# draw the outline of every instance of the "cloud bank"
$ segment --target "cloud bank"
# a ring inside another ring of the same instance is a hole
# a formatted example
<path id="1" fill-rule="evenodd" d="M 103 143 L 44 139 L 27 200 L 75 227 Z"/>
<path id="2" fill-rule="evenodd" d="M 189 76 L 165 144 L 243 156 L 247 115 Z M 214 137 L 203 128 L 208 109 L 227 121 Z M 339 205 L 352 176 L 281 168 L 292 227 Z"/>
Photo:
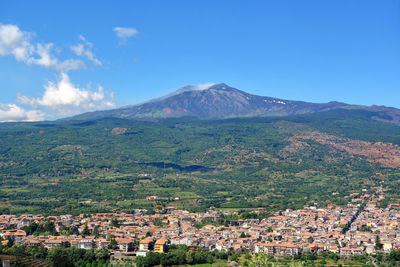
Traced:
<path id="1" fill-rule="evenodd" d="M 0 56 L 13 56 L 18 61 L 31 65 L 35 65 L 47 68 L 52 68 L 58 71 L 64 71 L 77 70 L 85 67 L 83 60 L 73 59 L 60 60 L 55 56 L 53 55 L 54 43 L 37 43 L 32 40 L 32 34 L 28 32 L 23 32 L 18 26 L 9 24 L 0 24 Z"/>
<path id="2" fill-rule="evenodd" d="M 12 104 L 4 105 L 0 104 L 0 122 L 6 122 L 27 121 L 39 121 L 44 120 L 44 115 L 41 111 L 33 110 L 28 111 L 14 104 Z"/>
<path id="3" fill-rule="evenodd" d="M 104 90 L 102 86 L 98 86 L 97 90 L 93 91 L 85 88 L 79 88 L 71 82 L 69 77 L 66 73 L 62 73 L 60 79 L 57 83 L 51 82 L 44 86 L 45 91 L 40 98 L 33 98 L 26 96 L 18 96 L 19 102 L 25 105 L 28 105 L 34 108 L 43 108 L 52 112 L 52 114 L 59 116 L 67 116 L 76 114 L 82 112 L 100 108 L 107 108 L 114 107 L 113 98 L 113 92 L 107 93 Z"/>
<path id="4" fill-rule="evenodd" d="M 94 45 L 81 35 L 79 37 L 79 43 L 68 48 L 79 58 L 67 58 L 62 60 L 57 57 L 60 53 L 61 49 L 55 47 L 54 43 L 44 43 L 36 42 L 33 37 L 33 33 L 23 31 L 16 25 L 0 23 L 0 56 L 11 56 L 17 61 L 30 65 L 34 65 L 61 72 L 59 81 L 55 82 L 48 82 L 44 87 L 44 91 L 41 97 L 36 98 L 20 95 L 17 97 L 19 104 L 0 104 L 0 122 L 27 121 L 38 121 L 47 118 L 56 118 L 62 116 L 68 116 L 96 109 L 114 107 L 113 98 L 113 92 L 105 92 L 102 86 L 98 86 L 97 90 L 90 90 L 90 88 L 80 88 L 71 82 L 67 72 L 73 70 L 86 69 L 86 63 L 90 62 L 97 66 L 102 66 L 102 62 L 96 57 L 93 51 Z M 138 32 L 129 28 L 123 28 L 115 30 L 122 41 L 134 35 Z"/>

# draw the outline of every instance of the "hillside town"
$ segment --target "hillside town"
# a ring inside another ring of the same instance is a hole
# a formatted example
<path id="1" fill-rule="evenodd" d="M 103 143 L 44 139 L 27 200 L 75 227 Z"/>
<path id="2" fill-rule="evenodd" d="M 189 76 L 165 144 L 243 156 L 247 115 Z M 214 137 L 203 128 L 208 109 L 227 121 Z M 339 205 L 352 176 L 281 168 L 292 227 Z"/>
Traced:
<path id="1" fill-rule="evenodd" d="M 400 205 L 391 203 L 385 208 L 379 208 L 379 203 L 384 199 L 383 195 L 373 196 L 366 194 L 360 195 L 355 193 L 350 196 L 352 199 L 346 207 L 330 206 L 323 208 L 312 206 L 303 209 L 279 211 L 264 219 L 244 219 L 230 220 L 225 226 L 218 223 L 222 216 L 235 216 L 237 212 L 212 209 L 204 213 L 192 213 L 172 207 L 167 207 L 164 214 L 146 215 L 144 210 L 136 210 L 135 214 L 115 213 L 82 214 L 78 216 L 66 215 L 44 217 L 40 215 L 0 215 L 1 238 L 3 246 L 10 242 L 14 245 L 41 246 L 48 248 L 60 246 L 87 249 L 110 249 L 114 258 L 127 258 L 137 256 L 145 256 L 149 251 L 165 253 L 170 245 L 181 245 L 201 247 L 211 250 L 226 251 L 238 251 L 247 250 L 254 253 L 263 252 L 270 256 L 281 257 L 291 257 L 302 252 L 317 252 L 330 251 L 345 257 L 364 254 L 373 254 L 379 251 L 387 252 L 400 249 Z M 54 225 L 55 235 L 31 233 L 26 230 L 33 224 L 38 225 L 49 224 Z M 265 213 L 264 209 L 260 208 L 253 213 Z M 76 233 L 71 234 L 65 229 L 75 229 Z"/>

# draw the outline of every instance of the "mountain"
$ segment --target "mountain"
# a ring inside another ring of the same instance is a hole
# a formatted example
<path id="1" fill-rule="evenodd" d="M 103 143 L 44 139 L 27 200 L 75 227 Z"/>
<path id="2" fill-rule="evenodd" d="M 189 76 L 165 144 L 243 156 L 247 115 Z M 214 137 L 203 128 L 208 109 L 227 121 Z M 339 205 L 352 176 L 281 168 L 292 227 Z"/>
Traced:
<path id="1" fill-rule="evenodd" d="M 387 122 L 400 125 L 400 110 L 381 106 L 373 106 L 369 107 L 365 106 L 352 105 L 333 101 L 328 103 L 312 103 L 300 101 L 286 100 L 277 98 L 254 95 L 231 87 L 223 83 L 220 83 L 201 90 L 196 86 L 188 85 L 180 88 L 176 91 L 163 97 L 151 100 L 143 104 L 110 110 L 91 112 L 78 115 L 71 118 L 77 120 L 89 120 L 114 117 L 114 118 L 135 119 L 151 119 L 177 117 L 196 117 L 202 119 L 215 119 L 243 117 L 289 116 L 288 115 L 308 114 L 318 112 L 340 109 L 360 109 L 370 111 L 376 113 L 371 115 L 371 119 Z"/>
<path id="2" fill-rule="evenodd" d="M 196 86 L 189 85 L 182 87 L 171 94 L 139 105 L 111 110 L 86 113 L 81 115 L 75 116 L 74 119 L 96 119 L 108 117 L 125 118 L 129 119 L 140 118 L 162 118 L 171 117 L 194 116 L 202 119 L 219 118 L 245 117 L 264 116 L 280 116 L 311 113 L 321 111 L 325 111 L 348 106 L 347 104 L 337 102 L 333 102 L 321 104 L 310 103 L 299 101 L 293 101 L 270 97 L 257 96 L 231 87 L 223 83 L 213 85 L 206 89 L 202 90 L 198 90 Z"/>
<path id="3" fill-rule="evenodd" d="M 343 205 L 353 200 L 354 193 L 363 194 L 374 194 L 381 186 L 386 196 L 385 202 L 397 200 L 400 189 L 400 137 L 399 110 L 382 106 L 358 106 L 335 102 L 318 104 L 252 95 L 221 83 L 204 89 L 193 86 L 183 87 L 169 95 L 136 106 L 84 114 L 71 119 L 48 122 L 10 123 L 0 123 L 0 214 L 85 214 L 93 212 L 131 212 L 137 208 L 152 210 L 168 206 L 195 211 L 204 211 L 210 207 L 229 209 L 252 209 L 262 206 L 268 210 L 300 209 L 305 206 L 338 204 Z M 156 202 L 148 200 L 148 196 L 159 196 Z"/>
<path id="4" fill-rule="evenodd" d="M 359 106 L 336 102 L 318 104 L 253 95 L 223 84 L 217 84 L 204 88 L 187 85 L 166 96 L 139 105 L 112 110 L 87 113 L 68 119 L 50 122 L 10 123 L 0 124 L 0 174 L 2 186 L 0 190 L 0 213 L 14 213 L 77 214 L 97 212 L 131 211 L 140 207 L 152 210 L 171 205 L 181 209 L 203 211 L 210 207 L 230 209 L 249 209 L 261 207 L 271 210 L 298 209 L 308 205 L 347 204 L 352 193 L 373 194 L 381 185 L 387 197 L 386 201 L 397 199 L 400 188 L 400 114 L 398 109 L 381 106 Z M 148 196 L 159 196 L 157 203 L 147 200 Z"/>

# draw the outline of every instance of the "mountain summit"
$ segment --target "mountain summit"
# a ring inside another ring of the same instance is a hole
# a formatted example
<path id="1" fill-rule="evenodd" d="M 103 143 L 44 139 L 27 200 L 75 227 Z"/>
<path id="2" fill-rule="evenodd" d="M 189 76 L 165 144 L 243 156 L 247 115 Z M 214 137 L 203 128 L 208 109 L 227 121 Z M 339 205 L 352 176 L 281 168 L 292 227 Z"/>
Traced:
<path id="1" fill-rule="evenodd" d="M 175 117 L 192 116 L 203 119 L 244 117 L 277 116 L 282 116 L 312 113 L 337 109 L 341 108 L 350 109 L 366 109 L 376 111 L 376 107 L 355 106 L 339 102 L 319 103 L 311 103 L 299 101 L 286 100 L 272 97 L 267 97 L 255 95 L 239 90 L 223 83 L 220 83 L 201 88 L 191 85 L 183 86 L 176 91 L 163 97 L 151 100 L 150 101 L 139 105 L 110 110 L 92 112 L 83 114 L 73 117 L 73 119 L 86 120 L 110 117 L 132 119 L 146 119 Z M 386 112 L 389 108 L 382 107 L 378 110 Z M 391 109 L 396 111 L 396 118 L 400 114 L 397 109 Z"/>

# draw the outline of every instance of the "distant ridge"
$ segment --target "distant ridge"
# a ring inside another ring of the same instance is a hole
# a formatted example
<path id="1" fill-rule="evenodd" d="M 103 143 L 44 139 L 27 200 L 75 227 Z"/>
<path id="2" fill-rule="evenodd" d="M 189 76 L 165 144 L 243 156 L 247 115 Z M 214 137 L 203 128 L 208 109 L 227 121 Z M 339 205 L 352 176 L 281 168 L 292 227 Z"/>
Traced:
<path id="1" fill-rule="evenodd" d="M 151 100 L 142 104 L 110 110 L 90 112 L 75 116 L 68 119 L 81 120 L 89 120 L 105 118 L 146 119 L 151 119 L 192 116 L 201 119 L 218 119 L 225 118 L 248 117 L 283 116 L 313 113 L 338 109 L 362 109 L 376 112 L 379 114 L 374 119 L 381 121 L 388 122 L 400 125 L 400 110 L 381 106 L 358 106 L 334 101 L 326 103 L 312 103 L 300 101 L 287 100 L 271 97 L 260 96 L 251 94 L 229 86 L 224 83 L 211 85 L 211 86 L 205 89 L 199 90 L 197 86 L 189 85 L 184 86 L 173 92 L 165 96 Z"/>

